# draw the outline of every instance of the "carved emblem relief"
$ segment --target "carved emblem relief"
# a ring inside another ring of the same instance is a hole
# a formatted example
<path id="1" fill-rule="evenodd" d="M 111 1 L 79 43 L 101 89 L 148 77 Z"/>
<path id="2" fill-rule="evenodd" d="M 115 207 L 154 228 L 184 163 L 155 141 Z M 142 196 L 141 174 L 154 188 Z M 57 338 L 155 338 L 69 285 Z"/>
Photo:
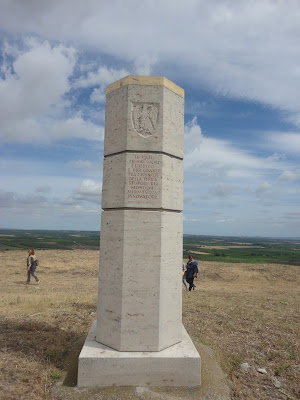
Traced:
<path id="1" fill-rule="evenodd" d="M 159 108 L 159 104 L 155 103 L 136 102 L 132 102 L 131 114 L 133 126 L 137 133 L 142 137 L 147 138 L 151 136 L 155 133 L 157 125 L 158 119 Z"/>

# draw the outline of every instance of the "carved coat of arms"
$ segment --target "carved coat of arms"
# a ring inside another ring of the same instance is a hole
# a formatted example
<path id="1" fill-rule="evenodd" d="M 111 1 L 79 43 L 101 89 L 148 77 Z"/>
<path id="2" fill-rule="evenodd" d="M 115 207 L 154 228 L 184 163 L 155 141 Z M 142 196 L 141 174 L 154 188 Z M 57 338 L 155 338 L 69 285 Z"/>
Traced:
<path id="1" fill-rule="evenodd" d="M 152 136 L 156 130 L 158 118 L 159 105 L 154 103 L 144 103 L 132 102 L 132 108 L 131 112 L 133 125 L 135 129 L 138 134 L 145 138 Z"/>

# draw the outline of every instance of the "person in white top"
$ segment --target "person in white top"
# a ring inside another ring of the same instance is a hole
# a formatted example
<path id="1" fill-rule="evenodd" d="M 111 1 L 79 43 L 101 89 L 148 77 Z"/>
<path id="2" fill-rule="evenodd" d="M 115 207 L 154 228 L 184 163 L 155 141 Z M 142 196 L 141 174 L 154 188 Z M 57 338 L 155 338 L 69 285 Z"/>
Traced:
<path id="1" fill-rule="evenodd" d="M 27 265 L 27 282 L 25 283 L 29 284 L 30 282 L 31 275 L 34 277 L 38 285 L 40 283 L 40 279 L 38 277 L 35 272 L 36 270 L 36 260 L 35 253 L 34 249 L 30 249 L 28 250 Z"/>

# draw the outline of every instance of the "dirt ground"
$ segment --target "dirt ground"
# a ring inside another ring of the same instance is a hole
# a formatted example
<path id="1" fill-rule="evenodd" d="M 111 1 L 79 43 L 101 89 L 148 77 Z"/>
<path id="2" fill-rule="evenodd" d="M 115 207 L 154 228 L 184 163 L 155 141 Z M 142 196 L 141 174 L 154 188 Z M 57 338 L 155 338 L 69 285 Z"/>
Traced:
<path id="1" fill-rule="evenodd" d="M 89 329 L 96 315 L 99 251 L 39 251 L 37 255 L 40 262 L 37 273 L 42 282 L 38 286 L 33 280 L 30 285 L 26 285 L 26 252 L 18 251 L 0 252 L 0 325 L 0 399 L 7 400 L 65 399 L 69 398 L 84 399 L 145 399 L 150 398 L 148 392 L 140 388 L 133 391 L 126 389 L 121 393 L 117 390 L 109 397 L 96 391 L 86 397 L 87 393 L 81 393 L 76 390 L 77 359 Z M 220 366 L 229 379 L 232 399 L 245 400 L 300 399 L 299 326 L 299 266 L 249 264 L 232 264 L 212 262 L 199 263 L 199 272 L 195 290 L 189 293 L 183 288 L 183 323 L 200 352 L 205 347 L 211 349 Z M 154 398 L 165 399 L 182 399 L 163 390 Z M 240 369 L 242 363 L 249 363 L 245 370 Z M 201 399 L 199 392 L 195 392 L 193 398 Z"/>

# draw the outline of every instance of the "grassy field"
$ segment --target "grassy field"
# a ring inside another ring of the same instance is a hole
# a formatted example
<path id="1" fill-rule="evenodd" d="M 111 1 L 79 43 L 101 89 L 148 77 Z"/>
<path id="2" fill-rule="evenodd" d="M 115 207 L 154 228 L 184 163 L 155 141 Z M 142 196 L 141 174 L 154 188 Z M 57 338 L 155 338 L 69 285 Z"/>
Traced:
<path id="1" fill-rule="evenodd" d="M 232 399 L 265 399 L 296 399 L 300 397 L 299 383 L 300 379 L 299 362 L 299 267 L 291 265 L 267 264 L 230 263 L 200 261 L 199 266 L 199 277 L 196 281 L 196 290 L 190 293 L 183 290 L 183 322 L 194 341 L 203 343 L 213 349 L 223 370 L 227 373 L 232 385 Z M 98 263 L 99 252 L 92 250 L 41 250 L 36 253 L 41 263 L 37 271 L 42 283 L 26 285 L 26 250 L 1 251 L 0 299 L 1 303 L 0 356 L 0 399 L 7 400 L 64 399 L 64 397 L 53 397 L 52 388 L 57 381 L 63 381 L 63 387 L 70 388 L 76 385 L 77 365 L 78 356 L 92 322 L 96 316 Z M 245 372 L 239 370 L 242 362 L 248 362 L 251 368 Z M 258 367 L 266 368 L 267 374 L 257 372 Z M 112 397 L 119 400 L 123 397 Z"/>

